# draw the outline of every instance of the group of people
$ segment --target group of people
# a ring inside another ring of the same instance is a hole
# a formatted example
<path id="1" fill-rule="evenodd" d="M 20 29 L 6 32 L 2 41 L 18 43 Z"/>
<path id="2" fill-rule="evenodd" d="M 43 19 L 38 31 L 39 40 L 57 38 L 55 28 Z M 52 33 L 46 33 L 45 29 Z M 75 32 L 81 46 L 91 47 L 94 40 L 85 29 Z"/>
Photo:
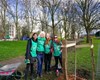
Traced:
<path id="1" fill-rule="evenodd" d="M 25 70 L 25 80 L 27 80 L 28 76 L 29 68 L 31 72 L 31 80 L 35 79 L 34 78 L 33 70 L 34 62 L 35 61 L 37 60 L 37 77 L 42 77 L 43 63 L 44 61 L 45 68 L 44 66 L 45 70 L 45 73 L 47 73 L 51 72 L 51 60 L 52 56 L 54 56 L 55 62 L 55 71 L 59 70 L 58 69 L 58 60 L 60 63 L 62 67 L 62 58 L 61 47 L 62 43 L 60 40 L 59 41 L 57 36 L 50 37 L 52 36 L 48 33 L 46 35 L 44 31 L 42 31 L 38 36 L 37 33 L 32 33 L 32 35 L 30 39 L 28 40 L 27 45 L 25 56 L 26 69 Z"/>

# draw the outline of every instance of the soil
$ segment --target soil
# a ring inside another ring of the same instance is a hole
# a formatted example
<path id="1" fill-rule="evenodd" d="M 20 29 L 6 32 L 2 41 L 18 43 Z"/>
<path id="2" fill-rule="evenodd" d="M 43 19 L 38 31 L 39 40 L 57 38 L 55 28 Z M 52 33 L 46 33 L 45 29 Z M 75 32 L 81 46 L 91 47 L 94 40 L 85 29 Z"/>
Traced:
<path id="1" fill-rule="evenodd" d="M 77 69 L 77 74 L 75 78 L 75 75 L 71 74 L 73 75 L 68 75 L 68 80 L 75 80 L 76 77 L 76 80 L 87 80 L 91 77 L 90 72 L 90 71 L 83 69 Z M 59 76 L 57 80 L 64 80 L 64 75 L 60 75 L 62 76 Z"/>
<path id="2" fill-rule="evenodd" d="M 76 77 L 76 80 L 87 80 L 87 79 L 76 76 L 75 78 L 75 75 L 69 75 L 68 78 L 68 80 L 75 80 Z M 60 78 L 59 76 L 57 80 L 65 80 L 64 77 L 64 75 L 61 75 Z"/>
<path id="3" fill-rule="evenodd" d="M 85 77 L 83 78 L 88 79 L 92 76 L 89 74 L 91 74 L 89 70 L 83 69 L 77 69 L 77 75 L 80 77 Z"/>

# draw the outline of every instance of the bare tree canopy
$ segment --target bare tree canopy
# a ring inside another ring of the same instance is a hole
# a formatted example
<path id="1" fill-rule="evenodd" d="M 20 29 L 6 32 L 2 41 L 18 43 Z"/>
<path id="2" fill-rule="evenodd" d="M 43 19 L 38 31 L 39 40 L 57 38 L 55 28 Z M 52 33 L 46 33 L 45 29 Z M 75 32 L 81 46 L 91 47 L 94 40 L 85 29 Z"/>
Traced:
<path id="1" fill-rule="evenodd" d="M 0 0 L 0 31 L 6 33 L 8 28 L 12 23 L 15 28 L 16 28 L 16 38 L 20 39 L 24 34 L 23 33 L 23 29 L 26 29 L 24 30 L 25 32 L 27 28 L 27 35 L 31 34 L 29 33 L 37 29 L 37 32 L 39 29 L 39 31 L 43 30 L 41 31 L 50 32 L 54 34 L 52 35 L 59 35 L 62 37 L 63 35 L 65 39 L 70 38 L 74 39 L 75 37 L 75 35 L 76 31 L 79 35 L 80 34 L 82 29 L 86 29 L 85 30 L 87 34 L 87 42 L 89 42 L 89 33 L 94 29 L 100 28 L 100 2 L 96 0 L 97 1 L 91 0 Z M 26 28 L 23 28 L 24 26 Z"/>
<path id="2" fill-rule="evenodd" d="M 92 30 L 95 28 L 96 28 L 100 27 L 100 26 L 97 25 L 100 24 L 100 2 L 96 1 L 96 2 L 93 0 L 78 0 L 76 1 L 77 3 L 76 7 L 79 18 L 82 20 L 82 24 L 85 28 L 87 35 L 87 44 L 89 41 L 89 34 L 91 31 Z"/>

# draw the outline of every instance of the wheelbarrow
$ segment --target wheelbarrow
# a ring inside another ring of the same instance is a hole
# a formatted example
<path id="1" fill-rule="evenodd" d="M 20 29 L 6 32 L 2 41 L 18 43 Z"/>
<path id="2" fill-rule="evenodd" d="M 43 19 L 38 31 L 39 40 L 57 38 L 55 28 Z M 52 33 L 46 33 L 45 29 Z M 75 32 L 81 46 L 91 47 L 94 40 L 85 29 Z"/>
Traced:
<path id="1" fill-rule="evenodd" d="M 19 71 L 18 72 L 18 68 L 21 64 L 21 62 L 17 62 L 19 63 L 9 64 L 5 65 L 1 67 L 0 68 L 0 80 L 19 80 L 23 77 L 21 76 L 25 76 Z"/>

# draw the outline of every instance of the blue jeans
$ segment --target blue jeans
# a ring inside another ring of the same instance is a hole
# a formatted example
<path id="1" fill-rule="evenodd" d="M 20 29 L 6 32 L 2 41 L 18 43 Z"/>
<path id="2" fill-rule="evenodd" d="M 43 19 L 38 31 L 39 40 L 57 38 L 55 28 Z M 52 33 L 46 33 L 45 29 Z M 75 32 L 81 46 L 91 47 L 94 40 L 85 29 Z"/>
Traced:
<path id="1" fill-rule="evenodd" d="M 42 74 L 42 67 L 43 63 L 44 53 L 38 53 L 37 55 L 38 65 L 37 69 L 37 73 L 40 77 Z"/>

